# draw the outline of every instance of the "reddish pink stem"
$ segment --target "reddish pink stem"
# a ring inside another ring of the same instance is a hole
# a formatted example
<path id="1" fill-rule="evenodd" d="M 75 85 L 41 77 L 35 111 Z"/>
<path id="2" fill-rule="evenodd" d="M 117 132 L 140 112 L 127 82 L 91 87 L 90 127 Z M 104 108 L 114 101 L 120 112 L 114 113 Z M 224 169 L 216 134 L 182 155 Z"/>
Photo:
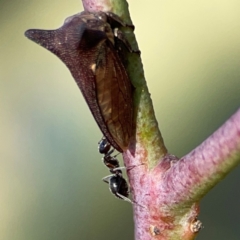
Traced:
<path id="1" fill-rule="evenodd" d="M 128 170 L 129 179 L 131 186 L 131 190 L 135 204 L 134 209 L 135 227 L 136 239 L 141 240 L 155 239 L 172 239 L 171 234 L 176 234 L 183 239 L 193 239 L 195 236 L 195 232 L 191 231 L 191 227 L 196 221 L 199 211 L 198 203 L 203 196 L 233 168 L 239 163 L 240 159 L 240 108 L 233 116 L 214 133 L 199 146 L 194 150 L 182 158 L 178 160 L 175 156 L 167 154 L 164 158 L 159 160 L 159 164 L 153 169 L 149 170 L 144 163 L 144 151 L 138 144 L 134 151 L 129 150 L 124 155 L 125 163 Z M 153 229 L 158 230 L 159 234 L 155 235 Z"/>

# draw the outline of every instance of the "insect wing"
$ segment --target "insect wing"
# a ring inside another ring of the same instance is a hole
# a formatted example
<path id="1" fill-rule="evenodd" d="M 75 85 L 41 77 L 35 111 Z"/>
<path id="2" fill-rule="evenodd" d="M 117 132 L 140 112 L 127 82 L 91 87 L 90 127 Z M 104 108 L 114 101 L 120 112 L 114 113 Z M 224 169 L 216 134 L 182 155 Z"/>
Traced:
<path id="1" fill-rule="evenodd" d="M 114 141 L 123 149 L 127 149 L 132 129 L 132 115 L 133 111 L 132 100 L 132 87 L 129 79 L 123 64 L 120 59 L 118 54 L 111 43 L 108 40 L 104 46 L 105 55 L 99 56 L 97 60 L 98 64 L 96 68 L 96 88 L 98 103 L 103 117 L 109 132 L 114 137 Z M 111 145 L 113 143 L 110 141 Z"/>

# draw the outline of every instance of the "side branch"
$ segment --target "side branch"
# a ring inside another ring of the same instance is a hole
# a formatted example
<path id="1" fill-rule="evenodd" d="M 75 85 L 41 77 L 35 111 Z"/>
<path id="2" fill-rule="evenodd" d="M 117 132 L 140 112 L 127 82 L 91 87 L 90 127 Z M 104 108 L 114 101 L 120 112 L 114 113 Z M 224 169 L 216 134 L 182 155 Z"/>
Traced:
<path id="1" fill-rule="evenodd" d="M 202 197 L 218 182 L 226 176 L 226 174 L 240 162 L 240 108 L 233 116 L 232 116 L 215 132 L 200 145 L 188 154 L 180 159 L 178 163 L 173 166 L 167 175 L 172 177 L 172 179 L 166 182 L 172 181 L 173 190 L 174 194 L 180 194 L 182 198 L 186 198 L 186 194 L 188 197 L 190 202 L 194 202 Z M 170 199 L 172 196 L 169 196 Z M 169 187 L 169 185 L 165 187 Z"/>
<path id="2" fill-rule="evenodd" d="M 240 162 L 240 108 L 238 111 L 230 118 L 215 132 L 200 145 L 188 154 L 180 159 L 177 163 L 172 166 L 171 170 L 167 172 L 164 188 L 168 191 L 169 202 L 177 198 L 173 196 L 179 195 L 179 202 L 187 200 L 190 206 L 194 202 L 198 201 L 218 182 L 224 178 L 228 172 Z M 169 186 L 171 186 L 173 190 L 169 191 Z"/>

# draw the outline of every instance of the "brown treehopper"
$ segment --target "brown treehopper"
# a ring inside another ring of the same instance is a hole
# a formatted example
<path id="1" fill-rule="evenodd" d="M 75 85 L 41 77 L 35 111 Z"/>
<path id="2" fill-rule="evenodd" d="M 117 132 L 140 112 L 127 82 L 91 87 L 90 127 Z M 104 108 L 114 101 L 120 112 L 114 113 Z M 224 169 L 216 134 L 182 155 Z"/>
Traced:
<path id="1" fill-rule="evenodd" d="M 62 27 L 55 30 L 44 30 L 30 29 L 24 33 L 30 39 L 52 52 L 64 62 L 69 69 L 80 89 L 95 119 L 103 134 L 112 146 L 120 152 L 122 152 L 128 147 L 130 138 L 132 134 L 133 111 L 132 90 L 132 86 L 124 65 L 124 54 L 120 46 L 123 45 L 131 52 L 131 49 L 129 44 L 119 32 L 117 27 L 126 26 L 117 15 L 110 13 L 96 12 L 98 13 L 81 12 L 66 19 Z"/>

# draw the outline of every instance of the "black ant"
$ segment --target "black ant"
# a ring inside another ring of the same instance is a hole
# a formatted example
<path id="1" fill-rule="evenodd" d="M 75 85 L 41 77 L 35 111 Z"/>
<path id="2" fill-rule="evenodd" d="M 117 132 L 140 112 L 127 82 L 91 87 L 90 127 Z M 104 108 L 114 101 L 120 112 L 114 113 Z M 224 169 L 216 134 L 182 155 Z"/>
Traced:
<path id="1" fill-rule="evenodd" d="M 124 167 L 120 167 L 119 164 L 118 159 L 117 161 L 116 156 L 111 156 L 115 149 L 111 148 L 111 146 L 109 142 L 104 137 L 99 141 L 98 145 L 99 153 L 104 154 L 103 161 L 103 162 L 107 168 L 108 167 L 111 173 L 112 174 L 101 179 L 105 182 L 109 184 L 109 188 L 112 193 L 117 197 L 128 202 L 133 203 L 128 197 L 129 196 L 129 192 L 128 185 L 125 179 L 123 178 L 121 169 L 125 168 Z"/>

